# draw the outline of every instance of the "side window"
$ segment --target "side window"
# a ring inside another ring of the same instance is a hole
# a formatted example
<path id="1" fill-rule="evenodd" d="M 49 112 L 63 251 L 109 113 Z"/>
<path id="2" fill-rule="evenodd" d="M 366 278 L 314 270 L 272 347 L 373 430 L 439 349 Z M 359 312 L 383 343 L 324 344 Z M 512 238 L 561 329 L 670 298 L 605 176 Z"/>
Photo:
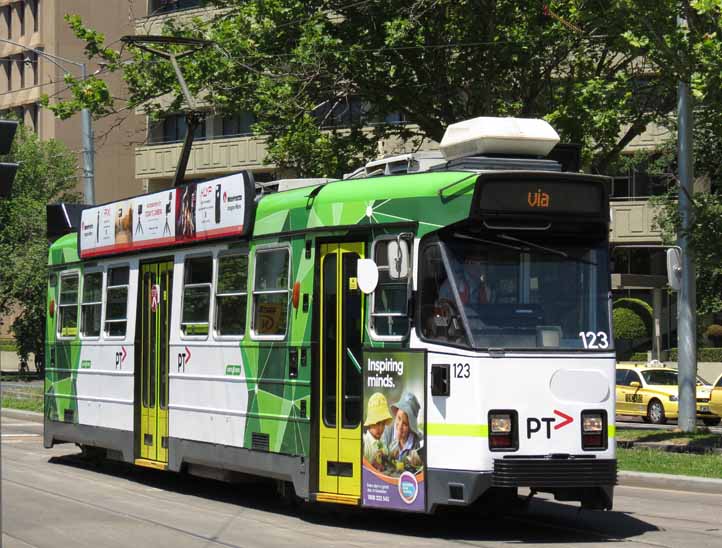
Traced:
<path id="1" fill-rule="evenodd" d="M 186 335 L 207 335 L 208 333 L 212 278 L 213 272 L 213 256 L 186 258 L 184 269 L 184 282 L 181 327 L 182 333 Z"/>
<path id="2" fill-rule="evenodd" d="M 221 255 L 218 260 L 218 270 L 216 287 L 215 324 L 216 334 L 222 336 L 242 336 L 245 331 L 247 300 L 248 266 L 248 256 L 239 254 L 235 255 Z"/>
<path id="3" fill-rule="evenodd" d="M 625 384 L 630 385 L 632 381 L 633 382 L 637 382 L 642 386 L 643 384 L 639 375 L 636 371 L 634 371 L 628 370 L 627 383 Z"/>
<path id="4" fill-rule="evenodd" d="M 100 337 L 102 302 L 102 272 L 84 273 L 83 282 L 81 308 L 81 335 L 85 337 Z"/>
<path id="5" fill-rule="evenodd" d="M 403 338 L 407 335 L 409 327 L 408 306 L 408 278 L 392 280 L 389 275 L 388 252 L 388 245 L 391 239 L 381 239 L 374 243 L 373 257 L 379 271 L 379 278 L 377 287 L 371 300 L 371 315 L 370 322 L 371 332 L 377 337 L 398 339 Z"/>
<path id="6" fill-rule="evenodd" d="M 722 375 L 717 381 L 715 385 L 716 388 L 722 387 Z"/>
<path id="7" fill-rule="evenodd" d="M 252 328 L 255 335 L 281 337 L 286 334 L 288 311 L 290 279 L 290 270 L 289 266 L 290 256 L 288 248 L 281 249 L 258 250 L 255 255 L 255 273 L 253 291 L 253 311 Z"/>
<path id="8" fill-rule="evenodd" d="M 617 369 L 616 372 L 616 385 L 621 385 L 619 386 L 625 385 L 625 381 L 627 370 L 621 369 Z"/>
<path id="9" fill-rule="evenodd" d="M 60 278 L 60 295 L 58 307 L 59 311 L 58 318 L 57 330 L 60 337 L 75 337 L 78 332 L 78 309 L 79 273 L 71 273 L 69 274 L 62 274 Z"/>
<path id="10" fill-rule="evenodd" d="M 125 267 L 109 268 L 107 275 L 106 300 L 106 313 L 104 327 L 105 336 L 110 337 L 124 337 L 126 333 L 127 321 L 127 310 L 129 275 L 129 267 Z"/>

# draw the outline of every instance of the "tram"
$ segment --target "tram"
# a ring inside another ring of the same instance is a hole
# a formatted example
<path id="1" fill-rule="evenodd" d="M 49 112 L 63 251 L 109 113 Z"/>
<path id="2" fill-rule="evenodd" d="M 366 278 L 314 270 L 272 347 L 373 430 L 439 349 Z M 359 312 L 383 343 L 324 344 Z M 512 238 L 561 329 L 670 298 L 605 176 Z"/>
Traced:
<path id="1" fill-rule="evenodd" d="M 262 193 L 247 172 L 83 209 L 77 228 L 50 245 L 47 308 L 44 445 L 71 442 L 109 458 L 168 471 L 239 473 L 270 478 L 303 500 L 430 513 L 445 505 L 469 506 L 526 488 L 595 509 L 611 509 L 616 475 L 614 415 L 615 354 L 612 338 L 608 249 L 609 209 L 606 178 L 567 171 L 548 155 L 560 138 L 544 120 L 479 118 L 449 126 L 438 155 L 408 155 L 367 165 L 343 180 L 287 180 Z"/>

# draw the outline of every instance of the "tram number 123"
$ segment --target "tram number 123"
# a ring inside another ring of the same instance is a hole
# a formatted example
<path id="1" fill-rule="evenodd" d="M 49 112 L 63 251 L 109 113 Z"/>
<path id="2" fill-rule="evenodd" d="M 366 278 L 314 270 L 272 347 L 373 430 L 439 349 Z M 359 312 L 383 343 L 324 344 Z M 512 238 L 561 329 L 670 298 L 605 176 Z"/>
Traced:
<path id="1" fill-rule="evenodd" d="M 578 333 L 583 343 L 585 349 L 590 349 L 594 350 L 601 349 L 607 349 L 609 346 L 609 342 L 608 335 L 604 332 L 586 332 L 582 331 Z"/>
<path id="2" fill-rule="evenodd" d="M 470 377 L 470 365 L 467 363 L 454 363 L 453 366 L 453 372 L 454 378 L 466 379 Z"/>

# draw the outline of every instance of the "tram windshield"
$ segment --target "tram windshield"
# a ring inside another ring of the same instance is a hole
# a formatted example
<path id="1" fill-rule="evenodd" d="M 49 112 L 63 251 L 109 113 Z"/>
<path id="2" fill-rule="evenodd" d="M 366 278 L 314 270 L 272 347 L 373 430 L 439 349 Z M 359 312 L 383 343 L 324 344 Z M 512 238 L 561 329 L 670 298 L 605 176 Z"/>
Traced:
<path id="1" fill-rule="evenodd" d="M 576 242 L 534 239 L 503 233 L 488 233 L 478 236 L 454 233 L 425 246 L 420 257 L 420 328 L 425 339 L 480 349 L 570 349 L 608 352 L 612 347 L 609 319 L 609 290 L 608 253 L 605 241 L 587 245 Z"/>

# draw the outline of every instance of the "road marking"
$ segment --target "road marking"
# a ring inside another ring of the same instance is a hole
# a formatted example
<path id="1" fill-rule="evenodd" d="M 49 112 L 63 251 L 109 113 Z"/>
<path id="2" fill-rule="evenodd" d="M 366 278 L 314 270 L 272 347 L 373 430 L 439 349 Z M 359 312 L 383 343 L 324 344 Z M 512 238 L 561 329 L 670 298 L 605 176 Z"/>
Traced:
<path id="1" fill-rule="evenodd" d="M 20 437 L 41 437 L 41 434 L 29 434 L 20 433 L 16 434 L 1 434 L 0 437 L 2 438 L 11 437 L 15 438 Z"/>
<path id="2" fill-rule="evenodd" d="M 11 423 L 3 422 L 3 427 L 26 427 L 37 426 L 41 426 L 42 423 Z"/>

